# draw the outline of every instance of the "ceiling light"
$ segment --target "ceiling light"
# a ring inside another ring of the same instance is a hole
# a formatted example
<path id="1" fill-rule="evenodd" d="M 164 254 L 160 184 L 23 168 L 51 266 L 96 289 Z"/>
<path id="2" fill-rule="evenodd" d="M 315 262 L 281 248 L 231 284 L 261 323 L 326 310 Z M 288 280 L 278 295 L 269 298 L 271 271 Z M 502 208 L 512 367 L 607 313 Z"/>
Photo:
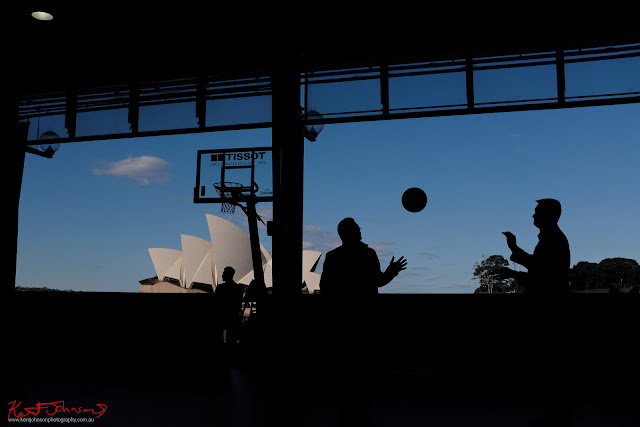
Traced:
<path id="1" fill-rule="evenodd" d="M 31 16 L 34 18 L 38 20 L 44 21 L 48 21 L 53 19 L 53 16 L 50 14 L 46 12 L 40 11 L 36 11 L 31 14 Z"/>

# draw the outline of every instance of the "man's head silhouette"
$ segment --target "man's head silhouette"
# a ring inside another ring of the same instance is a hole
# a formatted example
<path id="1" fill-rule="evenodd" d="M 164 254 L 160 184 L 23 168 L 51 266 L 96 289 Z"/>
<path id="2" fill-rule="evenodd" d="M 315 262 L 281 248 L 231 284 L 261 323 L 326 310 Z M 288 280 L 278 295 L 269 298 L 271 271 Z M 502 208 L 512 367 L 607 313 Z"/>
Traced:
<path id="1" fill-rule="evenodd" d="M 348 217 L 342 220 L 338 225 L 337 231 L 344 245 L 345 244 L 358 242 L 362 239 L 360 228 L 353 218 Z"/>
<path id="2" fill-rule="evenodd" d="M 226 267 L 225 267 L 222 274 L 222 278 L 224 282 L 229 282 L 233 281 L 233 277 L 235 273 L 235 271 L 232 267 L 228 266 Z"/>
<path id="3" fill-rule="evenodd" d="M 561 206 L 560 202 L 554 199 L 542 199 L 537 201 L 538 205 L 536 206 L 534 216 L 533 214 L 534 225 L 540 229 L 552 226 L 556 226 L 561 215 Z"/>

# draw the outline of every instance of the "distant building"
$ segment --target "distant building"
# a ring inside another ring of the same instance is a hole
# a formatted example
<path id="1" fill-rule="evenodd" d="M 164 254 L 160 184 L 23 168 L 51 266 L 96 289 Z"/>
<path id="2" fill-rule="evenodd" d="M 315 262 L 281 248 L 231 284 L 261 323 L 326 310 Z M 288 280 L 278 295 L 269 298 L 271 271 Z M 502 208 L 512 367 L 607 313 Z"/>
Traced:
<path id="1" fill-rule="evenodd" d="M 222 218 L 207 214 L 206 217 L 210 233 L 211 241 L 188 235 L 181 235 L 182 250 L 163 248 L 148 248 L 156 273 L 156 277 L 140 280 L 142 293 L 191 293 L 214 292 L 218 283 L 222 283 L 222 272 L 227 265 L 235 269 L 234 281 L 248 287 L 254 276 L 249 235 L 236 225 Z M 320 276 L 315 270 L 322 253 L 317 251 L 303 251 L 303 293 L 313 293 L 319 289 Z M 268 251 L 260 244 L 263 271 L 267 288 L 272 288 L 272 258 Z"/>

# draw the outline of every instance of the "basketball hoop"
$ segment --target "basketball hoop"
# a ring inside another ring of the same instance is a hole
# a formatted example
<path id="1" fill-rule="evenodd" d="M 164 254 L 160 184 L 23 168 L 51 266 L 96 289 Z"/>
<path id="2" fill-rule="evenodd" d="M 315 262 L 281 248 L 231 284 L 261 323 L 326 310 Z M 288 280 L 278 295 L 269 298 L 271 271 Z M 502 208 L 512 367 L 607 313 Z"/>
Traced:
<path id="1" fill-rule="evenodd" d="M 273 201 L 272 180 L 272 147 L 252 147 L 250 148 L 203 150 L 197 150 L 197 163 L 196 184 L 194 188 L 194 203 L 221 203 L 221 213 L 235 213 L 236 206 L 240 207 L 247 217 L 254 275 L 256 281 L 264 283 L 264 276 L 257 221 L 264 222 L 256 212 L 256 204 L 260 202 Z M 215 192 L 209 190 L 212 182 Z M 259 192 L 259 185 L 264 186 L 263 190 Z"/>
<path id="2" fill-rule="evenodd" d="M 213 184 L 214 187 L 222 200 L 221 207 L 221 213 L 235 213 L 235 208 L 239 192 L 240 192 L 243 186 L 239 183 L 233 182 L 218 182 Z"/>
<path id="3" fill-rule="evenodd" d="M 235 208 L 244 198 L 246 194 L 253 194 L 257 191 L 258 187 L 255 183 L 253 187 L 248 187 L 236 182 L 218 182 L 213 184 L 214 187 L 222 200 L 221 207 L 221 213 L 235 213 Z"/>

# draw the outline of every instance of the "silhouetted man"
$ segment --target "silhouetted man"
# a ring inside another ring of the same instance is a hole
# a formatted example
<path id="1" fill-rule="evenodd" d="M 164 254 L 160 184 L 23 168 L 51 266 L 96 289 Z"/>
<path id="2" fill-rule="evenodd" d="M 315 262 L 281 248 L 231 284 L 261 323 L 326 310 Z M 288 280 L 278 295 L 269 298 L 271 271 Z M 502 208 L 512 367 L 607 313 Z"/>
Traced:
<path id="1" fill-rule="evenodd" d="M 232 267 L 228 266 L 224 268 L 222 276 L 223 282 L 216 287 L 215 293 L 218 304 L 218 312 L 221 326 L 223 331 L 226 331 L 226 343 L 236 344 L 238 332 L 240 326 L 243 295 L 243 287 L 232 279 L 236 271 Z"/>
<path id="2" fill-rule="evenodd" d="M 341 246 L 328 252 L 325 259 L 320 284 L 321 294 L 327 295 L 358 296 L 370 296 L 378 293 L 378 288 L 386 285 L 402 271 L 406 268 L 407 261 L 402 257 L 396 262 L 394 256 L 385 272 L 381 272 L 379 260 L 375 251 L 362 242 L 360 228 L 353 218 L 345 218 L 338 225 L 338 233 L 342 241 Z"/>
<path id="3" fill-rule="evenodd" d="M 376 355 L 381 354 L 375 345 L 378 328 L 374 297 L 378 294 L 378 288 L 386 285 L 406 267 L 407 262 L 402 256 L 397 262 L 393 257 L 385 272 L 381 272 L 379 260 L 375 251 L 363 243 L 360 228 L 353 218 L 344 218 L 338 225 L 338 233 L 342 241 L 341 246 L 328 252 L 325 259 L 320 284 L 321 295 L 329 297 L 324 325 L 329 332 L 326 338 L 333 350 L 320 357 L 321 365 L 334 369 L 336 383 L 341 397 L 341 426 L 351 426 L 364 425 L 368 418 L 370 378 L 369 370 L 377 363 Z"/>
<path id="4" fill-rule="evenodd" d="M 568 240 L 558 226 L 561 210 L 560 202 L 553 199 L 540 199 L 533 215 L 533 224 L 540 229 L 539 241 L 532 255 L 517 246 L 515 236 L 510 232 L 504 232 L 508 245 L 512 252 L 510 259 L 528 269 L 527 273 L 516 272 L 507 268 L 500 268 L 500 275 L 504 278 L 517 278 L 525 287 L 525 294 L 544 297 L 536 302 L 545 302 L 544 307 L 536 305 L 535 309 L 540 311 L 540 317 L 536 321 L 536 327 L 530 333 L 530 349 L 526 355 L 531 372 L 541 380 L 542 387 L 541 392 L 545 402 L 544 419 L 531 421 L 530 425 L 567 427 L 571 426 L 571 404 L 572 392 L 570 388 L 571 369 L 566 360 L 566 344 L 568 334 L 565 306 L 562 298 L 556 297 L 570 294 L 569 280 L 570 254 Z"/>
<path id="5" fill-rule="evenodd" d="M 533 224 L 540 229 L 539 240 L 533 254 L 529 254 L 517 246 L 515 236 L 510 232 L 503 232 L 507 239 L 507 243 L 512 252 L 510 259 L 515 262 L 522 265 L 528 269 L 527 273 L 516 272 L 508 268 L 501 268 L 500 273 L 503 278 L 516 278 L 525 288 L 525 293 L 532 295 L 565 295 L 570 292 L 569 281 L 570 259 L 570 252 L 568 240 L 557 224 L 561 214 L 561 206 L 559 201 L 552 199 L 542 199 L 537 201 L 538 205 L 533 216 Z"/>

